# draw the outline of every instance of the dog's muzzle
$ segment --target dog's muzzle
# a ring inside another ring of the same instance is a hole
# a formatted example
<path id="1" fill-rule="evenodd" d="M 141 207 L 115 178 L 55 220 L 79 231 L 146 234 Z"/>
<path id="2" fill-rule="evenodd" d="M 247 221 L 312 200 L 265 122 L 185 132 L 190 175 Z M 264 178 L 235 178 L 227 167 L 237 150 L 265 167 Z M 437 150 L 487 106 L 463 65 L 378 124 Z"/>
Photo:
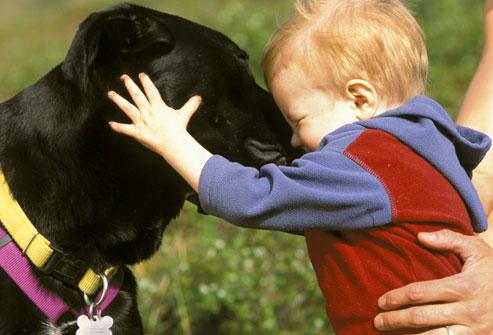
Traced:
<path id="1" fill-rule="evenodd" d="M 261 164 L 274 163 L 278 165 L 287 165 L 287 160 L 283 152 L 283 149 L 280 144 L 264 143 L 254 139 L 248 139 L 245 145 L 245 147 L 249 155 L 256 161 Z"/>

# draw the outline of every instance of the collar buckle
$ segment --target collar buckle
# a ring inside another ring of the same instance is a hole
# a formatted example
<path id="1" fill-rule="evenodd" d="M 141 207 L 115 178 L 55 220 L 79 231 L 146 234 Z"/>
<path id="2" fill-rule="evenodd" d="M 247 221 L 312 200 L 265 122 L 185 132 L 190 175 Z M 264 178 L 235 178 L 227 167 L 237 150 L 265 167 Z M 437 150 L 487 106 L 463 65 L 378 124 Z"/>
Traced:
<path id="1" fill-rule="evenodd" d="M 51 244 L 50 246 L 53 250 L 53 253 L 43 267 L 39 269 L 42 273 L 49 275 L 57 279 L 74 288 L 78 288 L 79 283 L 85 274 L 90 268 L 88 264 L 82 260 L 68 253 L 67 253 Z"/>

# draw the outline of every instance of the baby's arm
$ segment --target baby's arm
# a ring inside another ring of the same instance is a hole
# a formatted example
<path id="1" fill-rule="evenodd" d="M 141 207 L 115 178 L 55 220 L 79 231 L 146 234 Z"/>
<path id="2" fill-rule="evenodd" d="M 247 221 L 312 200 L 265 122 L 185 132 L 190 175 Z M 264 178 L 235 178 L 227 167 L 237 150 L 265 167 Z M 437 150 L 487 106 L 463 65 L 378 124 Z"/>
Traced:
<path id="1" fill-rule="evenodd" d="M 158 91 L 147 76 L 140 75 L 146 95 L 142 93 L 137 85 L 127 76 L 121 77 L 136 105 L 136 107 L 114 92 L 110 92 L 109 96 L 129 117 L 133 123 L 128 125 L 111 122 L 111 127 L 116 131 L 134 138 L 147 147 L 161 155 L 198 193 L 202 208 L 208 213 L 222 218 L 233 224 L 244 227 L 295 232 L 302 232 L 307 228 L 343 229 L 366 228 L 388 223 L 391 215 L 389 198 L 378 179 L 343 154 L 337 144 L 339 140 L 345 143 L 357 137 L 362 131 L 361 127 L 343 132 L 344 136 L 331 140 L 331 148 L 307 154 L 294 162 L 292 166 L 279 166 L 268 164 L 259 169 L 244 166 L 231 162 L 220 156 L 213 156 L 191 137 L 185 129 L 191 117 L 198 107 L 200 100 L 193 98 L 179 110 L 172 109 L 163 102 Z"/>
<path id="2" fill-rule="evenodd" d="M 129 76 L 125 75 L 121 77 L 135 104 L 135 106 L 113 91 L 108 93 L 109 98 L 117 104 L 131 120 L 133 124 L 125 124 L 110 122 L 110 126 L 115 131 L 133 138 L 148 148 L 162 156 L 184 179 L 194 190 L 198 191 L 200 174 L 206 162 L 212 155 L 195 140 L 186 130 L 188 124 L 192 116 L 197 110 L 201 102 L 201 97 L 192 97 L 180 110 L 175 110 L 167 106 L 161 97 L 159 92 L 147 75 L 141 73 L 139 77 L 145 91 L 145 95 Z"/>

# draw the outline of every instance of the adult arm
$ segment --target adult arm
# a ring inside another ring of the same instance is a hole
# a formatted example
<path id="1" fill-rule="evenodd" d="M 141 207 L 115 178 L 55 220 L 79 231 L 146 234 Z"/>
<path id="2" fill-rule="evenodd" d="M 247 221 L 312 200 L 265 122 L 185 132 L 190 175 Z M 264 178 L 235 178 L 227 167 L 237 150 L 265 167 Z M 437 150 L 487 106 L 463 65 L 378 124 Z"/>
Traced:
<path id="1" fill-rule="evenodd" d="M 482 131 L 493 138 L 493 0 L 487 0 L 486 5 L 484 22 L 485 32 L 485 43 L 482 60 L 472 81 L 466 94 L 464 101 L 457 119 L 457 123 L 469 127 Z M 478 192 L 486 212 L 489 216 L 490 227 L 487 232 L 481 235 L 489 244 L 493 246 L 493 203 L 493 153 L 490 151 L 475 171 L 474 170 L 473 182 Z"/>
<path id="2" fill-rule="evenodd" d="M 380 298 L 379 305 L 382 309 L 388 311 L 375 317 L 375 326 L 382 330 L 391 330 L 409 328 L 436 328 L 422 334 L 433 335 L 447 335 L 447 330 L 442 326 L 449 326 L 454 335 L 470 334 L 479 335 L 493 333 L 493 247 L 493 176 L 493 153 L 490 151 L 482 162 L 474 172 L 473 180 L 489 218 L 490 229 L 479 237 L 475 236 L 471 237 L 445 231 L 430 235 L 420 235 L 420 241 L 426 246 L 432 249 L 454 252 L 461 256 L 465 263 L 462 272 L 454 276 L 434 281 L 414 283 L 402 288 L 391 291 Z M 482 60 L 468 90 L 457 121 L 460 124 L 480 130 L 493 137 L 493 0 L 487 0 L 484 23 L 485 27 L 485 45 Z M 436 236 L 431 240 L 425 240 L 424 236 Z"/>

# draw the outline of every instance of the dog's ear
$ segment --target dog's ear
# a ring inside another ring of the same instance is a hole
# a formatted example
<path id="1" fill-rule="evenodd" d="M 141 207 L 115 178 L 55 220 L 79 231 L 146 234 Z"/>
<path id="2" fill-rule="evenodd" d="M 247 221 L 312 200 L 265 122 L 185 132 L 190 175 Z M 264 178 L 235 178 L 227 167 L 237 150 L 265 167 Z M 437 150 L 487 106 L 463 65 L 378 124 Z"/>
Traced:
<path id="1" fill-rule="evenodd" d="M 62 65 L 62 70 L 65 77 L 83 92 L 88 88 L 91 80 L 98 80 L 97 70 L 101 68 L 106 70 L 110 67 L 116 67 L 125 59 L 137 58 L 153 48 L 159 48 L 163 53 L 172 50 L 174 43 L 173 36 L 164 24 L 155 15 L 132 10 L 131 6 L 112 9 L 92 14 L 81 24 L 64 61 Z"/>

